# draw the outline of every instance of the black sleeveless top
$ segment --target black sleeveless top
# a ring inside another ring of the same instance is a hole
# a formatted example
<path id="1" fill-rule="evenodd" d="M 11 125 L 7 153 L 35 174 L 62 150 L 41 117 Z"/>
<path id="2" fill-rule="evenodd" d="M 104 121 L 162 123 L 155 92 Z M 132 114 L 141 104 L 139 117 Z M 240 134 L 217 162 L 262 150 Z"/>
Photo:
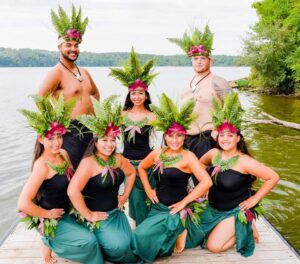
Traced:
<path id="1" fill-rule="evenodd" d="M 40 199 L 38 203 L 42 208 L 49 210 L 56 208 L 63 208 L 65 212 L 68 212 L 70 208 L 70 202 L 69 198 L 67 194 L 67 190 L 69 183 L 69 181 L 66 175 L 62 175 L 57 173 L 50 179 L 46 179 L 42 184 L 39 190 L 40 195 L 41 195 Z"/>
<path id="2" fill-rule="evenodd" d="M 192 175 L 184 172 L 177 168 L 173 167 L 163 168 L 163 173 L 159 177 L 157 169 L 153 174 L 156 180 L 156 193 L 159 200 L 163 205 L 169 206 L 180 201 L 188 194 L 187 189 L 189 179 Z"/>
<path id="3" fill-rule="evenodd" d="M 101 177 L 101 173 L 94 176 L 90 178 L 85 187 L 82 193 L 84 197 L 86 205 L 91 211 L 102 211 L 106 212 L 116 208 L 118 205 L 118 197 L 119 187 L 123 182 L 125 178 L 124 172 L 119 168 L 113 170 L 114 174 L 114 185 L 112 179 L 109 173 L 108 173 L 104 182 L 103 181 L 103 177 Z"/>
<path id="4" fill-rule="evenodd" d="M 153 127 L 149 125 L 145 125 L 145 126 L 141 128 L 141 134 L 137 132 L 135 132 L 135 139 L 134 143 L 132 138 L 129 143 L 128 141 L 128 137 L 129 131 L 124 132 L 124 147 L 123 156 L 128 159 L 133 160 L 141 160 L 145 158 L 151 151 L 151 149 L 149 143 L 150 134 Z"/>
<path id="5" fill-rule="evenodd" d="M 243 201 L 250 197 L 251 193 L 250 189 L 252 184 L 252 178 L 250 174 L 244 174 L 232 169 L 227 170 L 219 173 L 216 177 L 216 185 L 214 181 L 212 188 L 210 188 L 208 197 L 209 203 L 213 208 L 220 210 L 227 211 L 232 209 L 236 207 Z M 211 176 L 212 170 L 213 172 L 214 167 L 209 167 L 208 172 Z"/>

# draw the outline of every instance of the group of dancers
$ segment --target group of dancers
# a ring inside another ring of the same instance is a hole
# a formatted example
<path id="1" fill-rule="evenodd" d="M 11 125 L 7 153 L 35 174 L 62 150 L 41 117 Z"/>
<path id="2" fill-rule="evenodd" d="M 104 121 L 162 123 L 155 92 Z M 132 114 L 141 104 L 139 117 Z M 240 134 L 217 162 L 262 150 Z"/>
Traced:
<path id="1" fill-rule="evenodd" d="M 115 263 L 153 263 L 157 257 L 181 253 L 186 248 L 204 247 L 213 252 L 221 252 L 233 247 L 244 256 L 252 256 L 258 235 L 253 221 L 264 211 L 259 201 L 278 183 L 279 176 L 272 170 L 254 159 L 248 152 L 241 130 L 243 112 L 236 93 L 231 91 L 223 78 L 213 75 L 210 71 L 213 35 L 207 25 L 203 32 L 195 28 L 191 35 L 185 33 L 182 39 L 169 39 L 181 46 L 192 59 L 192 64 L 196 74 L 183 91 L 181 108 L 164 93 L 160 96 L 158 105 L 152 104 L 148 89 L 157 74 L 153 73 L 154 59 L 141 63 L 133 48 L 128 63 L 121 68 L 112 68 L 110 74 L 129 90 L 122 108 L 117 96 L 111 96 L 99 102 L 99 92 L 88 72 L 74 63 L 78 56 L 80 43 L 88 21 L 72 5 L 72 14 L 69 18 L 60 6 L 57 14 L 52 11 L 52 21 L 59 35 L 60 60 L 46 78 L 38 94 L 32 96 L 37 107 L 37 112 L 21 109 L 21 113 L 26 117 L 28 123 L 38 134 L 35 147 L 31 174 L 22 190 L 18 203 L 18 209 L 22 215 L 22 220 L 41 234 L 44 262 L 49 263 L 57 262 L 52 252 L 61 257 L 78 262 L 99 264 L 108 261 Z M 153 149 L 149 142 L 155 130 L 163 133 L 162 148 Z M 253 191 L 252 186 L 256 178 L 262 179 L 263 183 L 257 191 Z M 129 215 L 134 222 L 131 227 L 123 207 L 128 201 Z M 118 138 L 123 144 L 123 154 L 116 152 Z M 124 186 L 120 195 L 120 185 Z"/>

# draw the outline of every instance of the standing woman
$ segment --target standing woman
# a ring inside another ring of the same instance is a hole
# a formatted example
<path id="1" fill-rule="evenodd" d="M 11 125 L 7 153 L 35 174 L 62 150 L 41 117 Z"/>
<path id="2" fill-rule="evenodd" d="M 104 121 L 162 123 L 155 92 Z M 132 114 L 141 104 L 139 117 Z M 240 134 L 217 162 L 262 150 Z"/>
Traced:
<path id="1" fill-rule="evenodd" d="M 44 263 L 56 263 L 55 258 L 51 256 L 51 250 L 61 257 L 78 262 L 96 264 L 101 260 L 100 251 L 95 236 L 84 228 L 76 223 L 69 215 L 70 203 L 67 193 L 68 185 L 73 173 L 72 167 L 67 152 L 61 148 L 63 143 L 63 136 L 66 132 L 70 124 L 70 115 L 75 103 L 75 99 L 65 102 L 62 93 L 57 101 L 49 96 L 45 97 L 37 96 L 32 96 L 39 110 L 38 113 L 26 110 L 19 110 L 27 119 L 29 125 L 38 133 L 38 137 L 36 141 L 31 175 L 22 190 L 18 203 L 18 209 L 23 215 L 23 222 L 28 222 L 30 228 L 34 227 L 39 230 L 42 237 L 42 246 Z"/>
<path id="2" fill-rule="evenodd" d="M 123 154 L 125 158 L 129 159 L 132 165 L 137 169 L 140 162 L 142 160 L 151 152 L 150 142 L 150 138 L 153 128 L 149 123 L 155 119 L 155 117 L 149 106 L 151 104 L 151 100 L 148 88 L 157 74 L 150 74 L 152 68 L 154 64 L 154 59 L 147 61 L 144 65 L 140 65 L 138 57 L 133 48 L 132 49 L 128 65 L 124 65 L 124 69 L 111 69 L 110 75 L 121 82 L 122 85 L 128 87 L 129 91 L 126 98 L 122 113 L 123 117 L 124 143 L 124 149 Z M 147 216 L 151 207 L 146 205 L 146 199 L 147 197 L 140 179 L 141 178 L 137 177 L 132 191 L 129 198 L 129 215 L 136 223 L 138 226 Z M 152 189 L 155 185 L 155 181 L 153 177 L 150 177 L 149 179 Z M 150 170 L 147 174 L 151 174 Z"/>
<path id="3" fill-rule="evenodd" d="M 92 99 L 95 113 L 95 116 L 89 115 L 83 115 L 78 117 L 79 121 L 87 127 L 93 132 L 94 136 L 78 168 L 68 189 L 69 196 L 74 206 L 77 210 L 85 219 L 86 226 L 92 226 L 105 260 L 112 262 L 119 262 L 124 263 L 131 262 L 135 262 L 137 258 L 133 255 L 130 249 L 131 230 L 127 218 L 122 210 L 125 202 L 128 198 L 134 183 L 136 175 L 134 167 L 122 155 L 115 153 L 116 145 L 116 137 L 120 136 L 121 114 L 121 105 L 114 102 L 117 96 L 111 96 L 99 104 L 96 100 Z M 123 194 L 119 196 L 119 188 L 126 177 L 126 181 Z M 105 263 L 103 259 L 98 263 Z"/>
<path id="4" fill-rule="evenodd" d="M 178 107 L 163 93 L 160 100 L 160 108 L 153 105 L 150 106 L 157 118 L 154 124 L 157 129 L 164 132 L 164 139 L 167 146 L 161 149 L 157 149 L 151 152 L 140 164 L 138 169 L 140 177 L 148 197 L 153 204 L 150 212 L 148 216 L 136 229 L 133 234 L 132 245 L 134 253 L 140 257 L 143 261 L 152 263 L 156 257 L 163 256 L 170 256 L 176 246 L 175 252 L 180 253 L 185 247 L 189 248 L 198 246 L 201 238 L 197 231 L 200 218 L 198 214 L 203 205 L 195 202 L 199 197 L 207 192 L 212 183 L 207 172 L 201 167 L 196 155 L 184 148 L 184 143 L 187 129 L 196 116 L 191 115 L 195 102 L 191 100 L 186 102 L 179 111 Z M 154 165 L 154 175 L 157 182 L 156 189 L 151 188 L 146 171 Z M 200 181 L 190 193 L 187 192 L 188 183 L 192 173 Z"/>
<path id="5" fill-rule="evenodd" d="M 262 207 L 258 204 L 264 196 L 269 193 L 279 180 L 279 177 L 276 172 L 257 161 L 249 155 L 243 136 L 240 131 L 242 110 L 239 103 L 237 94 L 233 93 L 225 97 L 224 106 L 222 107 L 221 103 L 215 99 L 213 100 L 214 110 L 212 117 L 214 127 L 218 132 L 217 142 L 219 148 L 215 148 L 206 153 L 200 160 L 203 165 L 208 166 L 208 171 L 212 178 L 214 183 L 208 194 L 209 205 L 201 217 L 201 228 L 205 235 L 204 239 L 201 242 L 202 247 L 206 247 L 213 252 L 221 252 L 233 247 L 236 242 L 236 250 L 244 256 L 248 256 L 252 255 L 255 247 L 252 229 L 252 220 L 261 214 Z M 265 181 L 255 194 L 250 190 L 253 181 L 256 177 Z"/>

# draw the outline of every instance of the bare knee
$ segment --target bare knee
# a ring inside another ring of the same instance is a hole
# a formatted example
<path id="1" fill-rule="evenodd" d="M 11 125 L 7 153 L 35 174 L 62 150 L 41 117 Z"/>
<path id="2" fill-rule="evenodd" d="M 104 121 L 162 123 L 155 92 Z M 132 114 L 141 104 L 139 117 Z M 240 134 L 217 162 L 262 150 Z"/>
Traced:
<path id="1" fill-rule="evenodd" d="M 213 242 L 214 241 L 210 242 L 208 241 L 206 246 L 209 251 L 213 253 L 218 253 L 222 252 L 223 246 Z"/>

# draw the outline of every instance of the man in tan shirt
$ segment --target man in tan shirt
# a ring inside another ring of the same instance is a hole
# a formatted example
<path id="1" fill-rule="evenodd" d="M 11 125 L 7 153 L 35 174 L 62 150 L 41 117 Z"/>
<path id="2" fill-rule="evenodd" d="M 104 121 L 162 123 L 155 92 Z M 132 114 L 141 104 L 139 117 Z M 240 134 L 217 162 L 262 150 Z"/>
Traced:
<path id="1" fill-rule="evenodd" d="M 211 135 L 213 127 L 211 114 L 212 108 L 212 98 L 216 97 L 222 100 L 227 93 L 232 92 L 226 80 L 221 77 L 215 75 L 211 72 L 212 60 L 211 54 L 213 39 L 213 35 L 207 25 L 206 25 L 203 32 L 196 28 L 192 30 L 190 35 L 186 32 L 181 39 L 169 39 L 170 41 L 179 45 L 187 54 L 191 58 L 192 64 L 195 74 L 193 78 L 186 84 L 182 92 L 181 97 L 182 100 L 187 100 L 193 98 L 197 101 L 193 112 L 197 114 L 197 118 L 188 131 L 187 140 L 187 144 L 189 149 L 197 155 L 198 159 L 215 146 L 215 142 Z"/>
<path id="2" fill-rule="evenodd" d="M 60 54 L 59 62 L 53 67 L 44 80 L 39 90 L 39 95 L 44 96 L 51 93 L 56 96 L 62 92 L 66 101 L 75 97 L 77 101 L 71 115 L 72 121 L 71 129 L 64 137 L 63 147 L 68 153 L 75 169 L 79 163 L 88 144 L 92 137 L 92 135 L 88 129 L 77 121 L 75 119 L 78 115 L 94 113 L 91 99 L 91 95 L 99 101 L 99 92 L 93 80 L 87 70 L 83 68 L 79 68 L 75 63 L 79 55 L 79 45 L 81 42 L 88 20 L 81 21 L 81 19 L 77 14 L 77 17 L 70 19 L 70 23 L 68 28 L 65 27 L 61 13 L 55 14 L 52 9 L 51 12 L 52 22 L 59 35 L 58 43 L 58 47 Z"/>

